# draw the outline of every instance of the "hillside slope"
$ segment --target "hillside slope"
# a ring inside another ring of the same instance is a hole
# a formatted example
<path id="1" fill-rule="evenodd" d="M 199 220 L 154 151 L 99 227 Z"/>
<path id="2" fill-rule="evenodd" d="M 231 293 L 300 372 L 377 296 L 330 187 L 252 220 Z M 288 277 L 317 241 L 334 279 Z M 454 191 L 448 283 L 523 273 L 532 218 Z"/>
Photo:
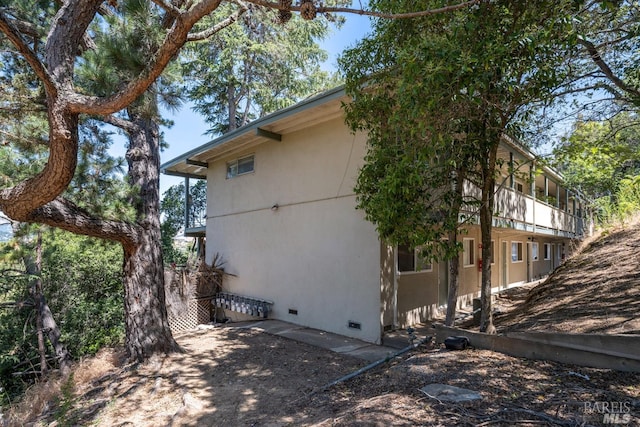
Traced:
<path id="1" fill-rule="evenodd" d="M 589 240 L 545 281 L 527 292 L 515 289 L 507 291 L 498 299 L 497 306 L 518 303 L 506 313 L 495 317 L 495 322 L 499 333 L 511 331 L 537 331 L 583 333 L 640 334 L 640 239 L 640 222 L 604 233 Z"/>

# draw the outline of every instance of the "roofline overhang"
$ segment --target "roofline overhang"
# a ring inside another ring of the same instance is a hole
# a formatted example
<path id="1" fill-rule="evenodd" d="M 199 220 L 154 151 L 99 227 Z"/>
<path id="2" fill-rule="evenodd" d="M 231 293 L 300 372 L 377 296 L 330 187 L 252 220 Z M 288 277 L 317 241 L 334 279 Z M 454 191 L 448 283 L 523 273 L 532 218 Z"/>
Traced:
<path id="1" fill-rule="evenodd" d="M 289 107 L 277 111 L 254 121 L 249 124 L 221 136 L 211 141 L 193 149 L 161 165 L 160 169 L 163 174 L 170 175 L 206 179 L 206 176 L 168 170 L 173 166 L 183 163 L 187 163 L 192 162 L 191 158 L 204 153 L 212 149 L 221 147 L 230 143 L 240 136 L 249 133 L 253 133 L 264 136 L 265 138 L 274 139 L 275 135 L 261 128 L 283 119 L 306 110 L 314 108 L 330 101 L 344 97 L 346 93 L 343 85 L 337 87 L 306 99 Z"/>
<path id="2" fill-rule="evenodd" d="M 160 169 L 162 174 L 197 179 L 206 179 L 206 175 L 168 170 L 172 167 L 183 163 L 197 166 L 202 163 L 191 159 L 194 157 L 203 154 L 210 150 L 215 149 L 231 144 L 238 138 L 249 133 L 254 133 L 267 139 L 279 140 L 281 136 L 262 128 L 304 111 L 315 108 L 326 103 L 346 96 L 344 84 L 337 87 L 308 98 L 289 107 L 274 112 L 254 121 L 249 124 L 223 135 L 191 150 L 161 165 Z M 503 134 L 503 141 L 509 146 L 531 160 L 541 157 L 509 135 Z M 561 173 L 546 165 L 542 169 L 554 179 L 564 184 L 564 179 Z M 579 194 L 584 197 L 579 191 L 570 190 Z"/>

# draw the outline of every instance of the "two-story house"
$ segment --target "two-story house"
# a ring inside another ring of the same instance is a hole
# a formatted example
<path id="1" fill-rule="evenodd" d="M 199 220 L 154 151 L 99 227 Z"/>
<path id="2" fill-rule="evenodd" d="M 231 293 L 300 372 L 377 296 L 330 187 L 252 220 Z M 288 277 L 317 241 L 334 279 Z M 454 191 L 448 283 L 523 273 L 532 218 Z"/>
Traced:
<path id="1" fill-rule="evenodd" d="M 251 318 L 251 311 L 241 307 L 242 296 L 270 302 L 269 317 L 378 343 L 386 329 L 406 326 L 429 319 L 447 301 L 448 271 L 445 263 L 428 263 L 421 259 L 418 252 L 406 247 L 391 247 L 380 240 L 373 225 L 365 220 L 363 212 L 357 209 L 353 188 L 366 151 L 366 134 L 351 132 L 345 124 L 341 102 L 349 102 L 342 88 L 337 88 L 265 117 L 216 139 L 164 164 L 163 173 L 207 180 L 206 228 L 187 228 L 187 235 L 206 235 L 206 260 L 210 263 L 217 253 L 225 263 L 225 270 L 232 274 L 225 279 L 225 292 L 238 296 L 238 303 L 233 307 L 223 304 L 227 316 Z M 496 290 L 544 277 L 560 264 L 572 240 L 585 234 L 585 207 L 577 194 L 563 186 L 562 177 L 548 167 L 536 168 L 534 154 L 513 141 L 501 142 L 500 157 L 507 160 L 502 171 L 502 185 L 497 191 L 492 248 L 480 248 L 480 227 L 472 224 L 461 238 L 464 246 L 460 269 L 460 303 L 468 303 L 479 294 L 480 280 L 479 261 L 483 250 L 492 250 L 492 282 Z"/>

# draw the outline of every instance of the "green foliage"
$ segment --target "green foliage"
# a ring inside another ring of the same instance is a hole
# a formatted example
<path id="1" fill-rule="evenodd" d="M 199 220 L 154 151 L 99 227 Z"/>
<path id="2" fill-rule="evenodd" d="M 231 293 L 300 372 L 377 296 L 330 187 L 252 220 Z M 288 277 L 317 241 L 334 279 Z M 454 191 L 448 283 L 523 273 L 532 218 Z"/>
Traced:
<path id="1" fill-rule="evenodd" d="M 608 121 L 580 121 L 575 124 L 572 134 L 563 140 L 561 145 L 555 149 L 556 165 L 562 172 L 568 185 L 579 189 L 591 198 L 599 198 L 604 196 L 615 195 L 618 191 L 620 180 L 627 176 L 637 175 L 640 171 L 640 128 L 637 115 L 629 113 L 623 113 Z"/>
<path id="2" fill-rule="evenodd" d="M 561 170 L 566 181 L 569 185 L 582 191 L 585 195 L 593 200 L 596 221 L 603 226 L 623 222 L 640 211 L 637 196 L 637 187 L 640 174 L 640 129 L 637 114 L 628 112 L 619 114 L 611 120 L 601 121 L 577 121 L 572 132 L 555 150 L 556 167 Z"/>
<path id="3" fill-rule="evenodd" d="M 586 2 L 575 23 L 584 47 L 590 46 L 594 51 L 584 48 L 570 64 L 573 77 L 565 90 L 571 95 L 577 94 L 583 97 L 580 101 L 581 114 L 593 120 L 601 120 L 614 117 L 622 111 L 640 108 L 640 69 L 637 65 L 640 60 L 640 51 L 637 46 L 640 41 L 639 25 L 640 21 L 640 9 L 637 1 Z M 584 101 L 584 94 L 597 101 Z"/>
<path id="4" fill-rule="evenodd" d="M 640 174 L 632 177 L 628 177 L 621 180 L 619 184 L 617 195 L 618 213 L 623 218 L 627 218 L 640 212 Z"/>
<path id="5" fill-rule="evenodd" d="M 630 219 L 635 219 L 640 211 L 640 175 L 636 175 L 621 179 L 618 183 L 616 193 L 610 196 L 604 196 L 597 199 L 593 202 L 596 218 L 598 225 L 605 228 L 612 225 L 624 223 Z"/>
<path id="6" fill-rule="evenodd" d="M 18 306 L 14 308 L 8 304 L 15 302 L 20 304 L 28 300 L 28 277 L 18 271 L 20 265 L 13 263 L 3 263 L 4 274 L 0 278 L 0 304 L 6 305 L 5 308 L 0 308 L 0 386 L 5 391 L 0 394 L 0 406 L 8 402 L 15 396 L 21 393 L 28 384 L 28 378 L 16 377 L 12 376 L 16 366 L 23 362 L 27 362 L 22 368 L 28 368 L 28 362 L 38 355 L 33 333 L 24 327 L 32 321 L 32 310 L 28 307 L 22 308 Z"/>
<path id="7" fill-rule="evenodd" d="M 495 176 L 495 166 L 492 162 L 501 136 L 506 133 L 519 137 L 522 124 L 528 119 L 530 103 L 546 101 L 565 74 L 557 65 L 563 62 L 565 51 L 576 41 L 571 24 L 573 2 L 540 1 L 522 2 L 502 0 L 482 3 L 458 12 L 407 20 L 377 20 L 373 34 L 345 53 L 339 62 L 346 76 L 346 89 L 354 98 L 354 102 L 346 106 L 347 121 L 353 130 L 365 130 L 368 135 L 368 151 L 365 164 L 360 173 L 356 190 L 360 207 L 377 227 L 382 237 L 394 243 L 409 242 L 414 246 L 440 241 L 443 235 L 458 228 L 459 209 L 478 207 L 478 200 L 461 200 L 461 193 L 455 190 L 456 179 L 468 179 L 480 187 Z M 439 6 L 440 2 L 379 0 L 370 3 L 372 8 L 388 12 L 424 10 Z M 494 190 L 492 185 L 484 196 L 490 197 Z"/>
<path id="8" fill-rule="evenodd" d="M 96 353 L 101 347 L 121 344 L 124 336 L 123 294 L 121 273 L 122 251 L 119 245 L 75 235 L 60 231 L 50 231 L 43 235 L 43 260 L 42 277 L 43 291 L 62 334 L 62 340 L 75 358 Z M 0 308 L 0 385 L 7 390 L 8 397 L 16 395 L 34 380 L 33 376 L 13 377 L 12 373 L 18 371 L 28 371 L 32 360 L 37 360 L 37 348 L 33 306 L 28 291 L 30 277 L 22 273 L 25 267 L 16 261 L 20 254 L 30 250 L 13 242 L 3 247 L 0 268 L 5 272 L 0 281 L 0 303 L 15 302 L 19 304 Z"/>
<path id="9" fill-rule="evenodd" d="M 232 130 L 268 113 L 284 108 L 313 93 L 335 86 L 336 80 L 320 69 L 320 63 L 328 58 L 326 52 L 319 47 L 317 41 L 326 37 L 329 31 L 328 20 L 319 19 L 305 21 L 296 14 L 287 24 L 276 24 L 276 11 L 251 6 L 237 23 L 225 29 L 210 39 L 187 47 L 182 61 L 185 73 L 190 77 L 188 87 L 189 95 L 195 105 L 194 110 L 202 114 L 211 127 L 209 133 L 215 135 Z M 222 6 L 210 17 L 198 24 L 198 28 L 205 29 L 228 15 L 235 6 L 228 4 Z M 329 0 L 328 4 L 337 3 Z"/>
<path id="10" fill-rule="evenodd" d="M 74 357 L 96 353 L 102 346 L 119 344 L 124 334 L 122 299 L 123 295 L 121 274 L 122 251 L 119 245 L 53 230 L 44 240 L 43 267 L 42 275 L 43 287 L 53 313 L 57 317 L 63 340 Z"/>
<path id="11" fill-rule="evenodd" d="M 117 1 L 117 13 L 104 16 L 105 22 L 98 21 L 91 27 L 97 48 L 84 51 L 82 66 L 78 68 L 77 77 L 78 84 L 101 96 L 107 96 L 139 74 L 148 63 L 150 53 L 160 45 L 164 36 L 164 14 L 149 1 L 133 0 Z M 181 77 L 176 63 L 170 63 L 151 89 L 146 92 L 127 108 L 128 112 L 132 109 L 144 117 L 168 125 L 169 121 L 163 121 L 159 115 L 158 107 L 159 103 L 170 109 L 175 109 L 180 105 L 182 92 L 180 87 Z"/>

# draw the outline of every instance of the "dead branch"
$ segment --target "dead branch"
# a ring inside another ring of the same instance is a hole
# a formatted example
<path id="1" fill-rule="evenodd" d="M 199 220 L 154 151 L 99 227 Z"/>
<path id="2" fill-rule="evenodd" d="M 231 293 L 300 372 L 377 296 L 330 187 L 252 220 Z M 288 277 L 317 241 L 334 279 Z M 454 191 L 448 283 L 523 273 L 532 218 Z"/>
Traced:
<path id="1" fill-rule="evenodd" d="M 611 82 L 618 88 L 634 97 L 640 97 L 640 90 L 627 84 L 617 76 L 614 73 L 609 66 L 601 56 L 599 52 L 593 43 L 583 38 L 578 38 L 578 42 L 584 46 L 592 60 Z"/>
<path id="2" fill-rule="evenodd" d="M 422 17 L 443 13 L 451 12 L 476 5 L 488 1 L 486 0 L 472 0 L 457 4 L 424 11 L 401 13 L 390 13 L 378 12 L 362 9 L 357 9 L 342 7 L 321 6 L 317 8 L 317 12 L 322 14 L 327 13 L 344 13 L 388 19 L 404 19 Z M 279 3 L 265 0 L 246 0 L 247 2 L 273 9 L 283 9 Z M 301 6 L 291 6 L 289 10 L 300 12 Z"/>

